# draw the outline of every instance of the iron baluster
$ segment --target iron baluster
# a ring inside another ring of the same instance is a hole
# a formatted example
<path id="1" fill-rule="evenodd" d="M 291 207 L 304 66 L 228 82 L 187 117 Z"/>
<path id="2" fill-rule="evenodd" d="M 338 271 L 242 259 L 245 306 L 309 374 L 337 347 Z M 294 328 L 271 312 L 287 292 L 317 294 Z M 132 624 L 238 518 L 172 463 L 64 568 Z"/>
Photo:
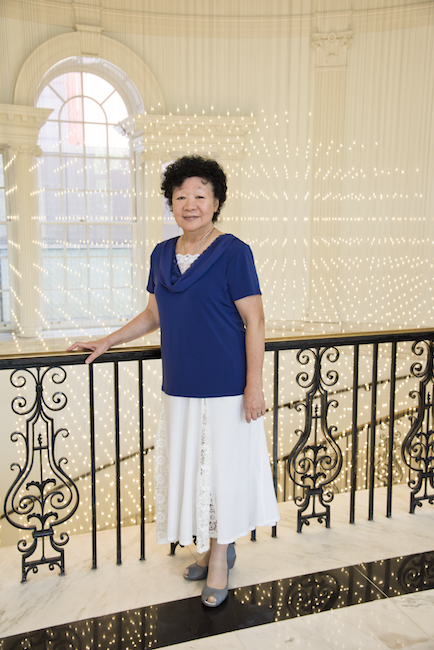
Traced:
<path id="1" fill-rule="evenodd" d="M 333 499 L 333 491 L 328 486 L 339 474 L 343 460 L 341 451 L 333 436 L 337 427 L 328 425 L 328 413 L 330 407 L 336 408 L 338 404 L 337 400 L 328 400 L 328 389 L 337 383 L 339 376 L 336 370 L 328 370 L 323 374 L 323 363 L 325 359 L 332 363 L 338 361 L 339 353 L 335 347 L 331 348 L 303 349 L 297 353 L 297 361 L 302 365 L 306 365 L 314 358 L 314 368 L 311 379 L 307 371 L 300 372 L 296 379 L 298 386 L 307 389 L 306 400 L 296 405 L 296 410 L 305 410 L 305 426 L 303 431 L 297 430 L 299 439 L 288 458 L 288 471 L 294 483 L 303 489 L 303 495 L 294 497 L 298 506 L 297 521 L 297 532 L 301 532 L 303 524 L 309 525 L 311 519 L 316 519 L 321 523 L 325 520 L 326 528 L 330 528 L 330 503 Z M 316 506 L 317 500 L 324 510 L 317 512 Z M 321 404 L 313 405 L 315 397 L 319 397 Z M 310 505 L 311 509 L 308 514 L 304 514 Z"/>
<path id="2" fill-rule="evenodd" d="M 114 362 L 114 400 L 115 422 L 115 465 L 116 487 L 116 556 L 118 565 L 122 564 L 121 530 L 121 486 L 120 451 L 120 427 L 119 404 L 119 362 Z"/>
<path id="3" fill-rule="evenodd" d="M 369 452 L 369 509 L 368 518 L 371 522 L 374 517 L 374 499 L 375 475 L 374 471 L 375 467 L 375 456 L 376 434 L 377 406 L 377 395 L 378 373 L 378 343 L 374 343 L 373 348 L 372 378 L 371 399 L 371 416 L 370 429 Z"/>
<path id="4" fill-rule="evenodd" d="M 391 518 L 392 512 L 392 490 L 393 480 L 394 458 L 393 452 L 395 443 L 394 439 L 395 417 L 395 402 L 396 380 L 396 364 L 397 342 L 393 341 L 391 345 L 391 359 L 390 382 L 390 396 L 389 401 L 390 407 L 389 430 L 389 449 L 388 466 L 387 489 L 387 509 L 386 516 Z"/>
<path id="5" fill-rule="evenodd" d="M 279 350 L 274 350 L 274 370 L 273 393 L 273 468 L 273 483 L 275 492 L 277 497 L 277 473 L 278 451 L 279 416 Z M 272 537 L 277 537 L 277 525 L 272 526 Z"/>
<path id="6" fill-rule="evenodd" d="M 140 559 L 145 561 L 145 492 L 144 487 L 145 473 L 144 456 L 145 458 L 144 445 L 144 401 L 143 378 L 143 362 L 139 359 L 138 364 L 139 412 L 139 439 L 140 461 Z"/>
<path id="7" fill-rule="evenodd" d="M 96 500 L 96 456 L 95 433 L 95 410 L 94 387 L 94 369 L 93 364 L 89 364 L 89 415 L 90 437 L 90 449 L 91 471 L 91 512 L 92 522 L 91 526 L 92 538 L 92 569 L 97 569 L 97 523 Z"/>
<path id="8" fill-rule="evenodd" d="M 75 513 L 79 503 L 79 496 L 77 488 L 61 467 L 69 462 L 64 456 L 57 460 L 55 450 L 58 436 L 66 437 L 70 434 L 66 428 L 54 429 L 54 419 L 50 416 L 50 412 L 58 412 L 66 406 L 67 400 L 65 394 L 59 391 L 54 393 L 48 402 L 44 395 L 44 380 L 50 380 L 55 384 L 62 384 L 66 378 L 66 371 L 60 367 L 14 370 L 9 381 L 17 388 L 25 388 L 30 377 L 35 383 L 35 398 L 29 407 L 26 397 L 18 396 L 12 402 L 12 409 L 17 415 L 26 416 L 26 434 L 16 430 L 10 437 L 13 442 L 24 441 L 26 455 L 24 466 L 14 462 L 10 469 L 19 471 L 6 496 L 4 506 L 5 518 L 15 527 L 32 533 L 33 540 L 29 548 L 26 538 L 18 541 L 18 548 L 22 554 L 22 582 L 26 582 L 28 572 L 37 573 L 40 565 L 48 564 L 50 571 L 57 565 L 62 576 L 65 569 L 63 548 L 70 538 L 66 532 L 61 532 L 58 540 L 54 539 L 54 527 L 64 523 Z M 48 542 L 56 554 L 49 556 Z M 39 559 L 29 559 L 39 550 Z"/>
<path id="9" fill-rule="evenodd" d="M 352 420 L 352 442 L 351 465 L 351 478 L 350 501 L 350 523 L 355 523 L 355 497 L 357 486 L 357 469 L 358 447 L 358 431 L 357 427 L 358 405 L 358 376 L 359 354 L 359 345 L 354 345 L 353 368 L 353 397 Z"/>
<path id="10" fill-rule="evenodd" d="M 432 505 L 434 501 L 434 492 L 429 493 L 429 488 L 434 489 L 434 442 L 433 419 L 433 405 L 432 386 L 430 395 L 429 389 L 434 380 L 433 367 L 433 360 L 434 346 L 432 341 L 416 341 L 412 347 L 412 352 L 420 357 L 426 350 L 426 361 L 425 368 L 420 361 L 414 363 L 411 368 L 412 375 L 419 379 L 419 391 L 413 390 L 409 394 L 412 399 L 418 399 L 418 406 L 416 415 L 409 418 L 412 423 L 410 430 L 404 440 L 402 447 L 403 459 L 410 469 L 418 473 L 416 478 L 409 478 L 408 484 L 411 489 L 410 502 L 410 512 L 414 514 L 415 506 L 421 507 L 425 499 Z"/>

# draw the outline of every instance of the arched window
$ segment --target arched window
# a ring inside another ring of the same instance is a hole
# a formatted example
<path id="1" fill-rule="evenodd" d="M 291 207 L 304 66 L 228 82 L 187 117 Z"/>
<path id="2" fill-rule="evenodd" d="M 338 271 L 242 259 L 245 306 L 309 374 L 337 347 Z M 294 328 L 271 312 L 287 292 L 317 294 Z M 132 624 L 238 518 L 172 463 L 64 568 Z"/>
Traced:
<path id="1" fill-rule="evenodd" d="M 133 243 L 135 220 L 134 193 L 132 189 L 132 160 L 129 140 L 116 130 L 117 123 L 129 114 L 125 99 L 111 82 L 82 65 L 72 71 L 70 63 L 68 69 L 57 76 L 51 75 L 39 94 L 37 106 L 54 109 L 40 133 L 39 144 L 44 154 L 39 167 L 40 209 L 42 248 L 42 314 L 44 327 L 65 326 L 114 325 L 133 316 Z"/>

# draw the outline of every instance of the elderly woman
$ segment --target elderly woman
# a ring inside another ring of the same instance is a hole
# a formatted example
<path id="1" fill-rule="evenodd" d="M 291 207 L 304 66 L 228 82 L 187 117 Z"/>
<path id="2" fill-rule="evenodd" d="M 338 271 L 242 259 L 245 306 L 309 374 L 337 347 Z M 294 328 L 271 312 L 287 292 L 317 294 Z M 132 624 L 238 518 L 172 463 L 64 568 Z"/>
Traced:
<path id="1" fill-rule="evenodd" d="M 195 535 L 198 551 L 205 554 L 185 570 L 184 577 L 190 580 L 206 580 L 201 599 L 206 606 L 216 607 L 228 596 L 228 573 L 235 561 L 234 541 L 258 526 L 275 524 L 279 517 L 271 476 L 262 416 L 266 413 L 262 385 L 262 370 L 264 350 L 264 317 L 259 284 L 250 247 L 238 239 L 217 229 L 215 223 L 226 198 L 226 176 L 216 161 L 196 156 L 185 156 L 167 167 L 161 186 L 183 235 L 158 244 L 152 254 L 148 285 L 149 299 L 145 311 L 119 330 L 98 341 L 74 344 L 68 350 L 83 348 L 92 350 L 87 364 L 113 346 L 135 339 L 160 328 L 163 371 L 162 410 L 155 445 L 155 482 L 157 539 L 159 543 L 178 542 L 183 546 L 190 544 Z"/>

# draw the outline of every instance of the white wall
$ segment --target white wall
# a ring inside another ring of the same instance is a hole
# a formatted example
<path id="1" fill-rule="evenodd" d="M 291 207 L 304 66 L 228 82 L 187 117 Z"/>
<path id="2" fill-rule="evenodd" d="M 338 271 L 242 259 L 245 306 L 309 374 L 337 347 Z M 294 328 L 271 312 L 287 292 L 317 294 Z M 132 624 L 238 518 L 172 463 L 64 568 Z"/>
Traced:
<path id="1" fill-rule="evenodd" d="M 340 231 L 342 240 L 341 253 L 341 307 L 344 320 L 401 324 L 409 326 L 432 326 L 434 313 L 429 287 L 432 265 L 434 233 L 434 197 L 431 180 L 434 170 L 433 95 L 434 91 L 433 58 L 434 32 L 431 26 L 356 35 L 349 56 L 346 102 L 345 135 L 343 162 L 344 181 Z"/>

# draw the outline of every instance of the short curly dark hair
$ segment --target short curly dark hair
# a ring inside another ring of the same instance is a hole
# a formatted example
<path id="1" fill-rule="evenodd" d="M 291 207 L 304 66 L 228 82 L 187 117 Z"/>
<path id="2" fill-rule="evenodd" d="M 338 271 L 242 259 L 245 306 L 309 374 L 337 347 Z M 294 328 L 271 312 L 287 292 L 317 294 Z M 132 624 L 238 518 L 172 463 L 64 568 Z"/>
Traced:
<path id="1" fill-rule="evenodd" d="M 198 155 L 190 155 L 181 157 L 169 165 L 164 172 L 161 187 L 161 191 L 168 201 L 170 207 L 172 210 L 172 195 L 175 188 L 180 187 L 187 178 L 198 177 L 203 179 L 212 185 L 214 197 L 218 199 L 219 203 L 218 209 L 213 216 L 213 222 L 217 221 L 218 216 L 226 198 L 227 189 L 226 176 L 223 170 L 215 160 L 202 157 Z"/>

